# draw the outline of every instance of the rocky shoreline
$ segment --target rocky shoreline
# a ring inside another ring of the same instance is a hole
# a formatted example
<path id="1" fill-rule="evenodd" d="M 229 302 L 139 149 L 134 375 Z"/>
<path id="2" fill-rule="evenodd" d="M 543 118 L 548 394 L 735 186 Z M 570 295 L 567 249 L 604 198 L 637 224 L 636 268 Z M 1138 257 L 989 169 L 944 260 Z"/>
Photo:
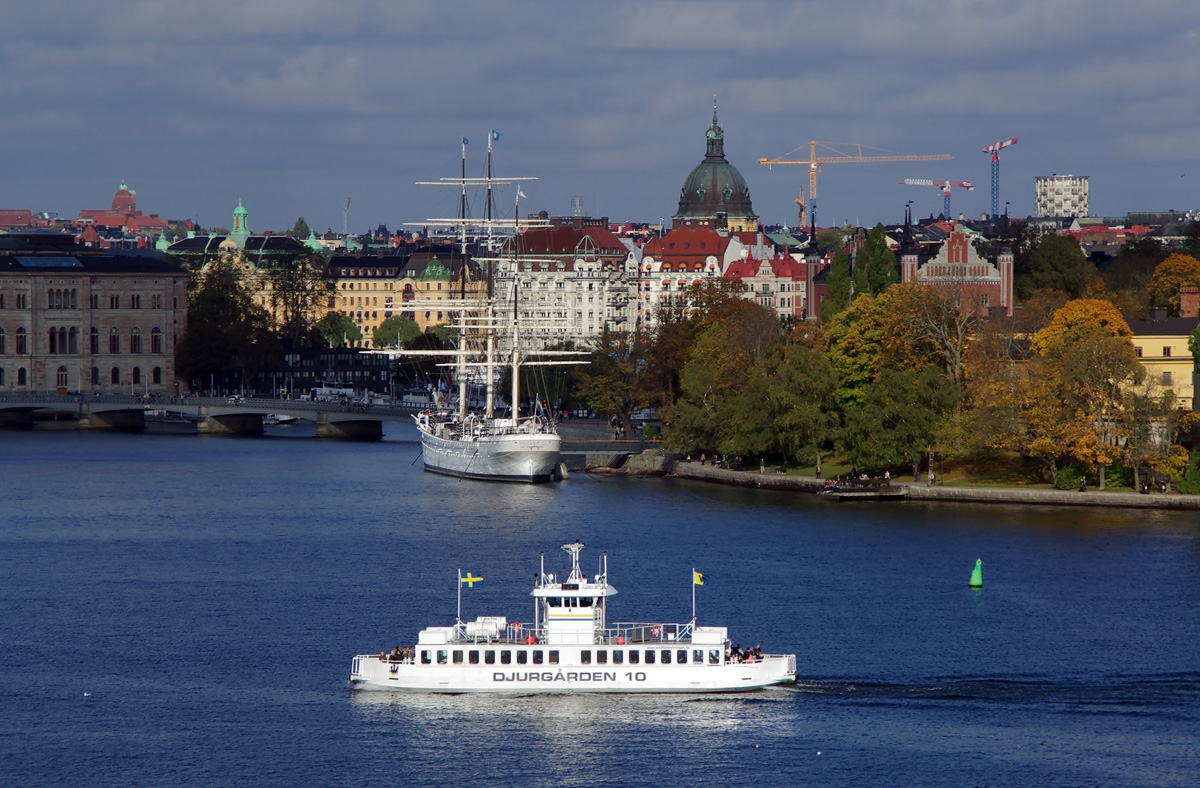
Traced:
<path id="1" fill-rule="evenodd" d="M 890 497 L 919 501 L 931 501 L 1155 509 L 1162 510 L 1200 510 L 1200 496 L 1155 493 L 1141 494 L 1130 492 L 1037 490 L 1005 487 L 942 486 L 893 482 L 889 490 Z M 622 454 L 614 452 L 587 453 L 584 467 L 588 472 L 630 476 L 674 477 L 727 485 L 795 492 L 818 493 L 825 485 L 825 480 L 812 477 L 759 472 L 755 470 L 737 471 L 670 458 L 654 448 L 635 454 Z"/>

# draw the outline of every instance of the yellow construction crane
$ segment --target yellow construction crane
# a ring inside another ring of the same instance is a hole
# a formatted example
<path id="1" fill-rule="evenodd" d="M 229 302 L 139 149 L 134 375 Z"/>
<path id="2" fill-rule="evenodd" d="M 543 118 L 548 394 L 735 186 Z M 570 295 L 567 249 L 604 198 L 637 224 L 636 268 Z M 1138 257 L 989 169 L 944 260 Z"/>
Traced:
<path id="1" fill-rule="evenodd" d="M 810 167 L 809 178 L 810 222 L 815 229 L 817 190 L 817 174 L 825 164 L 891 162 L 935 161 L 952 160 L 954 156 L 947 154 L 936 154 L 924 155 L 902 154 L 884 149 L 871 147 L 856 143 L 824 143 L 813 140 L 808 143 L 809 155 L 807 159 L 801 160 L 788 158 L 805 146 L 799 146 L 781 157 L 772 159 L 760 158 L 759 163 L 770 169 L 775 165 L 806 165 Z M 865 155 L 863 151 L 876 152 L 883 155 Z"/>

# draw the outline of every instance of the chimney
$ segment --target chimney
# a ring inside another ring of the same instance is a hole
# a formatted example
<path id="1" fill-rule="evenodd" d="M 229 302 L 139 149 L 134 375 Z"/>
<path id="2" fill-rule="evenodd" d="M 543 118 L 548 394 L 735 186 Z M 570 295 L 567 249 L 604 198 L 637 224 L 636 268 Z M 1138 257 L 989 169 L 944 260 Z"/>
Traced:
<path id="1" fill-rule="evenodd" d="M 1167 316 L 1167 311 L 1166 307 L 1150 307 L 1149 314 L 1149 322 L 1164 322 Z"/>
<path id="2" fill-rule="evenodd" d="M 1200 289 L 1194 284 L 1185 284 L 1180 286 L 1180 316 L 1187 318 L 1195 318 L 1200 317 Z"/>

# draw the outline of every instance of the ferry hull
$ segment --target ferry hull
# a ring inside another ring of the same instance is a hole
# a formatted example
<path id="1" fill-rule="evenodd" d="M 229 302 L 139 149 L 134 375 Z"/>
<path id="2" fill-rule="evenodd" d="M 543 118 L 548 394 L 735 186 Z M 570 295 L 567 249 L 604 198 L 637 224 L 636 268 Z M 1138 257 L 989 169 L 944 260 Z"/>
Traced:
<path id="1" fill-rule="evenodd" d="M 636 665 L 482 666 L 478 668 L 427 666 L 383 661 L 376 655 L 361 655 L 354 660 L 350 681 L 354 689 L 455 694 L 480 693 L 496 694 L 683 693 L 745 692 L 795 682 L 795 657 L 791 655 L 771 655 L 753 663 L 728 663 L 721 665 L 686 665 L 674 666 Z"/>
<path id="2" fill-rule="evenodd" d="M 553 433 L 485 435 L 472 440 L 457 440 L 441 438 L 421 430 L 424 466 L 427 471 L 464 478 L 531 483 L 549 482 L 554 479 L 561 461 L 561 437 Z"/>

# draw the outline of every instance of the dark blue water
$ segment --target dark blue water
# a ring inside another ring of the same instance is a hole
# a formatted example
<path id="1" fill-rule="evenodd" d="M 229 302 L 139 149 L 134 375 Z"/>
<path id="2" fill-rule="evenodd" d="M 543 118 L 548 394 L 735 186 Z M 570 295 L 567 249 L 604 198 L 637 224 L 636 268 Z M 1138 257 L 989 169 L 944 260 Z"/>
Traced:
<path id="1" fill-rule="evenodd" d="M 0 785 L 383 786 L 471 785 L 1200 786 L 1200 516 L 1193 514 L 901 504 L 859 506 L 662 480 L 619 480 L 576 475 L 561 485 L 532 487 L 464 482 L 421 473 L 415 434 L 395 426 L 379 445 L 318 442 L 281 428 L 265 439 L 0 432 Z M 585 568 L 608 550 L 613 619 L 689 619 L 693 566 L 711 578 L 696 594 L 700 623 L 727 625 L 735 642 L 798 655 L 799 685 L 744 696 L 550 697 L 401 696 L 348 690 L 351 656 L 412 642 L 421 626 L 453 623 L 457 568 L 485 576 L 483 585 L 463 592 L 464 618 L 494 614 L 531 619 L 530 583 L 543 550 L 550 570 L 562 564 L 561 543 L 586 541 Z M 983 557 L 985 589 L 968 590 L 969 570 Z"/>

